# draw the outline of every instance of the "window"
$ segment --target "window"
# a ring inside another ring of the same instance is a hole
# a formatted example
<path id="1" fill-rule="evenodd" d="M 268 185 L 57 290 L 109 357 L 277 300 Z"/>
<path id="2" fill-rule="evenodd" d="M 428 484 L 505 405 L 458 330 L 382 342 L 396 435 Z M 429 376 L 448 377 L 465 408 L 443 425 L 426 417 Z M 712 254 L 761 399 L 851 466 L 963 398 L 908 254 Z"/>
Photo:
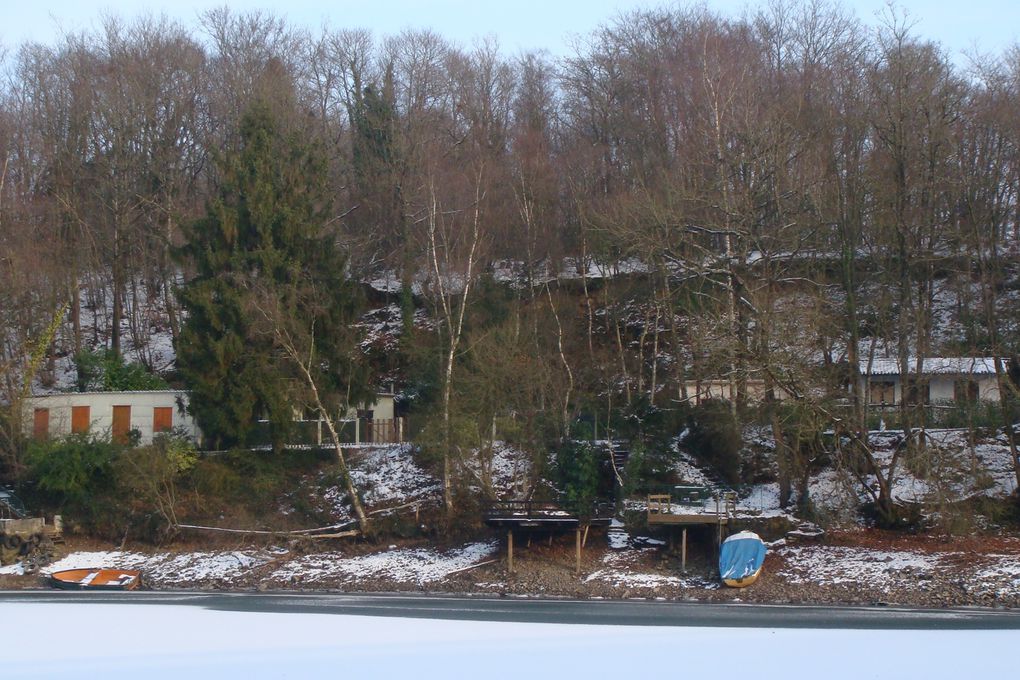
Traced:
<path id="1" fill-rule="evenodd" d="M 71 428 L 72 434 L 79 434 L 88 432 L 91 422 L 90 411 L 90 407 L 86 405 L 84 406 L 72 406 Z"/>
<path id="2" fill-rule="evenodd" d="M 914 378 L 908 380 L 904 395 L 904 399 L 907 404 L 914 405 L 927 405 L 930 400 L 930 388 L 928 383 Z"/>
<path id="3" fill-rule="evenodd" d="M 882 405 L 895 403 L 895 383 L 892 381 L 874 381 L 870 383 L 869 403 L 874 404 L 878 404 Z"/>
<path id="4" fill-rule="evenodd" d="M 173 407 L 154 407 L 153 412 L 153 433 L 169 432 L 173 426 Z"/>
<path id="5" fill-rule="evenodd" d="M 979 386 L 977 381 L 968 379 L 961 379 L 954 381 L 954 400 L 959 403 L 972 403 L 977 401 L 979 397 Z"/>

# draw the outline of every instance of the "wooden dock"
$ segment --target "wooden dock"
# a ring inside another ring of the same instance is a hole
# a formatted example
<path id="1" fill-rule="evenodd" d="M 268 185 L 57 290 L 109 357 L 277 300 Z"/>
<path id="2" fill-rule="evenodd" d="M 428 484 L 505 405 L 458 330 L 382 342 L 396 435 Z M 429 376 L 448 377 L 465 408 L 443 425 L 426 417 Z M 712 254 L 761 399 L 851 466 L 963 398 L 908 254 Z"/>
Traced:
<path id="1" fill-rule="evenodd" d="M 575 532 L 575 573 L 580 574 L 582 549 L 586 542 L 589 530 L 593 526 L 608 526 L 613 518 L 612 505 L 605 503 L 596 503 L 585 513 L 569 512 L 561 504 L 526 500 L 498 500 L 487 502 L 483 507 L 483 516 L 485 523 L 492 527 L 504 528 L 507 532 L 507 568 L 509 573 L 514 573 L 514 530 L 530 535 L 535 532 L 564 533 L 571 531 Z"/>
<path id="2" fill-rule="evenodd" d="M 699 504 L 674 500 L 670 494 L 649 494 L 647 502 L 647 521 L 649 525 L 725 525 L 729 523 L 730 516 L 729 505 L 720 497 L 709 503 Z"/>
<path id="3" fill-rule="evenodd" d="M 686 574 L 688 528 L 696 526 L 705 526 L 716 527 L 716 545 L 720 547 L 723 539 L 724 527 L 728 526 L 735 511 L 736 496 L 733 492 L 711 487 L 677 486 L 671 489 L 669 493 L 649 494 L 647 498 L 647 522 L 649 526 L 655 525 L 681 528 L 681 569 Z"/>
<path id="4" fill-rule="evenodd" d="M 500 500 L 488 502 L 482 510 L 485 523 L 493 527 L 507 527 L 519 529 L 573 529 L 583 526 L 607 526 L 612 520 L 612 506 L 599 504 L 595 506 L 584 516 L 567 510 L 557 503 L 541 502 L 526 500 Z"/>

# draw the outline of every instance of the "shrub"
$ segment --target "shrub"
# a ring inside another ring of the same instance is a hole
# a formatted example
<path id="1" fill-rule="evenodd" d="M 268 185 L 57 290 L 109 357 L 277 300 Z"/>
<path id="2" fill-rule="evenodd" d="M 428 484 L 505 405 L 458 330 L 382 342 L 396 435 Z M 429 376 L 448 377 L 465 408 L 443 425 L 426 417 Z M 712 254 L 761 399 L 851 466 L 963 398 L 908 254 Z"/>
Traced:
<path id="1" fill-rule="evenodd" d="M 114 466 L 118 489 L 127 501 L 125 505 L 132 511 L 132 525 L 144 527 L 146 538 L 159 538 L 173 533 L 178 523 L 178 483 L 182 477 L 195 467 L 198 457 L 193 444 L 185 437 L 178 434 L 162 434 L 156 436 L 151 445 L 122 452 Z"/>
<path id="2" fill-rule="evenodd" d="M 94 351 L 83 351 L 76 354 L 74 360 L 77 372 L 77 380 L 76 387 L 79 392 L 94 391 L 112 391 L 157 390 L 169 388 L 167 383 L 159 376 L 149 372 L 144 366 L 138 363 L 126 363 L 120 355 L 110 350 L 103 349 Z"/>
<path id="3" fill-rule="evenodd" d="M 556 455 L 556 463 L 560 487 L 563 491 L 563 502 L 567 510 L 583 515 L 587 514 L 598 497 L 601 477 L 599 461 L 600 455 L 596 447 L 587 442 L 569 441 L 559 448 Z"/>
<path id="4" fill-rule="evenodd" d="M 43 501 L 84 524 L 94 527 L 105 524 L 115 512 L 116 501 L 115 496 L 116 483 L 114 465 L 123 447 L 92 434 L 75 434 L 60 440 L 30 442 L 27 454 L 28 473 L 26 480 Z"/>
<path id="5" fill-rule="evenodd" d="M 692 409 L 688 423 L 689 433 L 683 443 L 684 447 L 692 454 L 713 467 L 726 483 L 737 486 L 741 480 L 741 461 L 739 453 L 742 445 L 741 431 L 727 401 L 715 399 L 707 399 Z"/>
<path id="6" fill-rule="evenodd" d="M 629 457 L 626 464 L 624 476 L 625 480 L 624 497 L 651 492 L 660 489 L 673 481 L 675 459 L 677 454 L 675 450 L 661 445 L 647 448 L 639 442 L 632 446 Z"/>

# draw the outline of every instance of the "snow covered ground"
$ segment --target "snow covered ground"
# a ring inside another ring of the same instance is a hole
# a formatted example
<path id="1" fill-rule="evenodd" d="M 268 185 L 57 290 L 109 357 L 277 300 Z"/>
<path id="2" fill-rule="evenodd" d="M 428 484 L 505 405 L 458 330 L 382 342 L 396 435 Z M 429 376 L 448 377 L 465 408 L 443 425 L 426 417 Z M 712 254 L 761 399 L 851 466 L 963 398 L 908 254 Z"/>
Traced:
<path id="1" fill-rule="evenodd" d="M 938 583 L 948 578 L 952 585 L 976 599 L 984 599 L 991 603 L 1010 601 L 1020 595 L 1020 555 L 991 553 L 979 554 L 967 551 L 924 552 L 906 549 L 902 550 L 872 548 L 860 546 L 832 546 L 822 545 L 788 546 L 778 545 L 771 550 L 782 559 L 783 566 L 776 573 L 777 577 L 790 584 L 842 585 L 853 588 L 862 587 L 889 594 L 938 588 Z"/>
<path id="2" fill-rule="evenodd" d="M 674 587 L 701 589 L 715 589 L 719 587 L 719 583 L 709 581 L 700 576 L 685 576 L 677 574 L 667 574 L 657 573 L 641 568 L 639 564 L 646 553 L 658 551 L 653 548 L 645 548 L 637 550 L 609 553 L 604 556 L 602 561 L 603 567 L 585 577 L 585 582 L 599 581 L 623 588 L 640 590 L 644 594 L 651 590 Z"/>
<path id="3" fill-rule="evenodd" d="M 762 680 L 823 677 L 828 680 L 876 678 L 968 678 L 979 670 L 982 677 L 1011 677 L 1016 668 L 1012 651 L 1020 640 L 1020 631 L 931 631 L 668 627 L 518 623 L 384 618 L 302 613 L 252 613 L 176 605 L 5 602 L 4 618 L 18 623 L 6 627 L 3 637 L 4 677 L 25 678 L 101 677 L 106 678 L 300 678 L 323 677 L 385 678 L 595 678 L 655 676 L 711 677 L 734 675 Z"/>
<path id="4" fill-rule="evenodd" d="M 496 544 L 489 542 L 479 542 L 465 545 L 449 551 L 440 551 L 425 548 L 409 549 L 397 549 L 392 547 L 380 552 L 361 556 L 350 557 L 334 552 L 303 556 L 285 563 L 268 576 L 269 581 L 278 583 L 299 581 L 308 584 L 325 578 L 332 579 L 339 578 L 352 585 L 367 579 L 385 579 L 400 583 L 412 583 L 420 586 L 441 581 L 453 573 L 474 565 L 488 558 L 496 552 Z"/>
<path id="5" fill-rule="evenodd" d="M 44 568 L 43 575 L 70 568 L 112 567 L 142 570 L 147 585 L 157 588 L 229 586 L 245 587 L 261 583 L 272 586 L 295 584 L 307 585 L 345 585 L 354 589 L 368 580 L 380 580 L 396 584 L 420 586 L 440 582 L 452 574 L 491 558 L 498 549 L 494 542 L 473 542 L 446 551 L 430 548 L 398 548 L 394 546 L 369 554 L 353 555 L 335 551 L 306 554 L 293 554 L 282 548 L 211 552 L 145 553 L 125 551 L 80 551 L 72 553 Z M 21 563 L 0 567 L 0 575 L 23 575 Z"/>

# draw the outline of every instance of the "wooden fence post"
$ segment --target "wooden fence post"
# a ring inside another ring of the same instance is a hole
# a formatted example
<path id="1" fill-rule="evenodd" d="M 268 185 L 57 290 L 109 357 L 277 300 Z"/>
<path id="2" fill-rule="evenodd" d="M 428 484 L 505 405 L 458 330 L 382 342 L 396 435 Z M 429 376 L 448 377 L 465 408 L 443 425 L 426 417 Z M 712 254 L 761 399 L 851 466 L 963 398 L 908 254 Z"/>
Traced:
<path id="1" fill-rule="evenodd" d="M 682 546 L 681 550 L 682 558 L 682 573 L 686 574 L 687 572 L 686 568 L 687 546 L 687 529 L 685 526 L 682 530 Z"/>
<path id="2" fill-rule="evenodd" d="M 508 572 L 512 574 L 514 570 L 513 563 L 513 534 L 512 529 L 508 531 Z"/>
<path id="3" fill-rule="evenodd" d="M 576 531 L 576 574 L 580 576 L 581 570 L 581 559 L 582 541 L 581 530 L 579 526 Z"/>

